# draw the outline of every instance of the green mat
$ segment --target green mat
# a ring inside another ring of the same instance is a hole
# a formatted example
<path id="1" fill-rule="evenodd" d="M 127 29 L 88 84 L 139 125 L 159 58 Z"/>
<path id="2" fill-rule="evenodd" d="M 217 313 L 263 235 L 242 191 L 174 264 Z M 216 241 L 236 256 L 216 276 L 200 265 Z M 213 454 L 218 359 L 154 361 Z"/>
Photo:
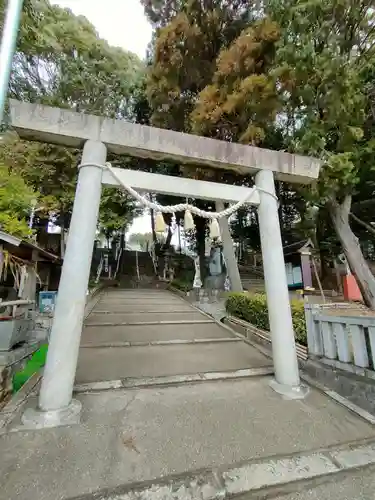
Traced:
<path id="1" fill-rule="evenodd" d="M 13 393 L 17 392 L 27 381 L 32 375 L 45 365 L 46 357 L 48 348 L 48 344 L 43 344 L 32 356 L 27 362 L 24 368 L 20 371 L 14 374 L 13 379 Z"/>

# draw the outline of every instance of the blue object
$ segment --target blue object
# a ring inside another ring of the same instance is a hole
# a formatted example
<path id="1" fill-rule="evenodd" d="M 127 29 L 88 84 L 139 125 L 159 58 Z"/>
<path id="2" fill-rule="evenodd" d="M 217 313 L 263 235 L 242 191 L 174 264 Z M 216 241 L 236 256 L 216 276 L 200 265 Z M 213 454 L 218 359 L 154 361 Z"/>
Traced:
<path id="1" fill-rule="evenodd" d="M 42 313 L 53 313 L 54 311 L 56 300 L 57 295 L 57 291 L 42 291 L 40 292 L 39 293 L 39 311 Z"/>

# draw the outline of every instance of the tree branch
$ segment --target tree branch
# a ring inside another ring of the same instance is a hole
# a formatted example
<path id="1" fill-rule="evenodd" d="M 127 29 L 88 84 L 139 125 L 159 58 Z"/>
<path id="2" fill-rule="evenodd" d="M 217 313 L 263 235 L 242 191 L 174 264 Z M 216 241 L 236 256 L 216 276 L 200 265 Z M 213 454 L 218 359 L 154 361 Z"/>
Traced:
<path id="1" fill-rule="evenodd" d="M 375 228 L 371 226 L 371 225 L 363 221 L 351 212 L 349 214 L 352 218 L 355 221 L 360 225 L 366 229 L 370 232 L 375 235 Z"/>

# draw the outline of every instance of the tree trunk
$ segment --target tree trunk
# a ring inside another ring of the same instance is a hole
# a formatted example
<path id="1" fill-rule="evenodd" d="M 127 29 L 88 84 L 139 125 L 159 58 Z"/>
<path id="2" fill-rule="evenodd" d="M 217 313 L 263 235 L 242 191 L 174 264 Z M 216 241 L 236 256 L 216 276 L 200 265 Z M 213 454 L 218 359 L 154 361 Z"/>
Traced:
<path id="1" fill-rule="evenodd" d="M 368 307 L 375 310 L 375 278 L 370 269 L 363 255 L 357 238 L 350 228 L 349 220 L 349 216 L 351 205 L 351 196 L 347 196 L 341 204 L 336 201 L 329 204 L 330 213 L 335 230 L 343 248 L 346 257 L 350 268 L 356 278 L 364 300 Z"/>
<path id="2" fill-rule="evenodd" d="M 329 267 L 328 262 L 330 259 L 329 253 L 326 248 L 322 248 L 322 243 L 325 237 L 325 219 L 323 215 L 321 209 L 319 211 L 316 223 L 316 231 L 314 241 L 315 246 L 319 249 L 320 273 L 320 280 L 324 283 L 329 275 Z"/>
<path id="3" fill-rule="evenodd" d="M 61 259 L 64 259 L 65 253 L 65 228 L 64 217 L 62 217 L 61 222 L 61 228 L 60 247 L 60 255 Z"/>

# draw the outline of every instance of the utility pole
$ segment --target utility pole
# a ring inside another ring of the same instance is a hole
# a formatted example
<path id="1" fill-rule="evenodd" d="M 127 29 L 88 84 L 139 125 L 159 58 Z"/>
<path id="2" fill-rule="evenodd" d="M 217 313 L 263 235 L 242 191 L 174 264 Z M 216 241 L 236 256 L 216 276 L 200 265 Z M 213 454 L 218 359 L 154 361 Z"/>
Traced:
<path id="1" fill-rule="evenodd" d="M 17 36 L 19 28 L 21 15 L 23 4 L 23 0 L 9 0 L 5 17 L 1 42 L 0 53 L 0 126 L 4 121 L 5 104 L 8 91 L 10 77 L 12 65 L 13 57 L 15 51 Z"/>

